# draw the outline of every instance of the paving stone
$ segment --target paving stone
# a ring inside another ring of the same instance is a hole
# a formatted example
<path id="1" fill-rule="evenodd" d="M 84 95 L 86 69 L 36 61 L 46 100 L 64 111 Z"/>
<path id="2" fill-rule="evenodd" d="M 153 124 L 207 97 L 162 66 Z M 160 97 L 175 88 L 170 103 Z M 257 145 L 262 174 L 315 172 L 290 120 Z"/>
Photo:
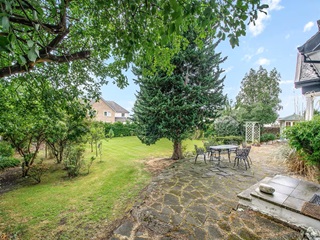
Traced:
<path id="1" fill-rule="evenodd" d="M 172 205 L 170 206 L 172 210 L 173 209 L 176 213 L 181 213 L 183 209 L 184 208 L 179 205 Z"/>
<path id="2" fill-rule="evenodd" d="M 161 174 L 157 177 L 155 177 L 148 187 L 142 201 L 136 204 L 130 213 L 137 221 L 138 226 L 129 221 L 124 222 L 119 228 L 114 231 L 115 235 L 110 239 L 129 239 L 130 233 L 136 240 L 143 239 L 161 239 L 165 240 L 188 239 L 204 240 L 219 239 L 228 239 L 232 240 L 245 239 L 283 239 L 299 239 L 300 233 L 277 222 L 275 222 L 253 211 L 247 210 L 240 212 L 231 210 L 237 206 L 238 200 L 236 194 L 240 192 L 264 178 L 267 175 L 272 174 L 281 173 L 283 166 L 276 167 L 271 169 L 267 161 L 262 161 L 258 164 L 253 164 L 252 169 L 246 171 L 243 169 L 232 169 L 233 163 L 229 164 L 226 159 L 219 168 L 213 167 L 212 162 L 207 165 L 200 161 L 195 165 L 192 159 L 184 161 L 177 161 Z M 200 176 L 206 176 L 209 178 L 203 178 Z M 264 156 L 262 153 L 259 158 Z"/>
<path id="3" fill-rule="evenodd" d="M 183 220 L 181 216 L 177 214 L 173 215 L 172 214 L 172 219 L 171 219 L 174 226 L 180 225 L 182 221 Z"/>
<path id="4" fill-rule="evenodd" d="M 203 229 L 199 228 L 195 228 L 194 230 L 195 238 L 199 240 L 202 239 L 206 239 L 206 233 Z"/>
<path id="5" fill-rule="evenodd" d="M 123 236 L 129 237 L 133 228 L 134 225 L 133 224 L 131 221 L 126 221 L 128 222 L 124 222 L 116 231 L 115 229 L 115 233 Z"/>
<path id="6" fill-rule="evenodd" d="M 177 196 L 170 194 L 165 194 L 164 199 L 164 204 L 169 205 L 169 206 L 172 205 L 179 205 L 179 198 Z"/>
<path id="7" fill-rule="evenodd" d="M 192 225 L 197 226 L 201 224 L 197 219 L 195 219 L 193 215 L 189 214 L 188 213 L 185 220 L 187 224 L 191 224 Z"/>
<path id="8" fill-rule="evenodd" d="M 208 228 L 209 239 L 218 239 L 222 237 L 223 235 L 223 234 L 219 228 L 219 226 L 215 224 L 211 225 Z"/>
<path id="9" fill-rule="evenodd" d="M 237 233 L 241 238 L 246 239 L 261 239 L 261 237 L 260 237 L 254 233 L 250 230 L 246 228 L 242 228 L 238 231 L 237 232 Z"/>

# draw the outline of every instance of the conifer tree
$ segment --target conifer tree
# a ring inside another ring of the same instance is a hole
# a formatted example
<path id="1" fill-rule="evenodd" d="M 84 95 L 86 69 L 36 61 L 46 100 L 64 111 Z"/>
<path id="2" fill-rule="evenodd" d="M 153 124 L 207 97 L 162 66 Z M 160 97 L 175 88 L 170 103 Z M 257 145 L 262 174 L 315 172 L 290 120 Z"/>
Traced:
<path id="1" fill-rule="evenodd" d="M 219 77 L 223 71 L 219 66 L 226 58 L 221 58 L 221 54 L 214 51 L 217 45 L 212 43 L 212 39 L 206 39 L 202 41 L 203 47 L 199 48 L 195 42 L 196 36 L 196 32 L 190 31 L 187 36 L 190 43 L 187 48 L 175 55 L 171 61 L 174 66 L 173 74 L 169 75 L 162 70 L 158 70 L 155 74 L 142 74 L 148 72 L 145 67 L 134 68 L 134 72 L 139 78 L 135 81 L 140 87 L 133 110 L 134 114 L 134 120 L 137 124 L 137 135 L 142 142 L 148 145 L 153 144 L 161 138 L 167 138 L 173 142 L 173 150 L 172 159 L 179 159 L 183 158 L 181 145 L 182 141 L 187 138 L 197 129 L 203 129 L 206 123 L 213 122 L 219 112 L 222 108 L 226 97 L 222 94 L 224 78 Z"/>

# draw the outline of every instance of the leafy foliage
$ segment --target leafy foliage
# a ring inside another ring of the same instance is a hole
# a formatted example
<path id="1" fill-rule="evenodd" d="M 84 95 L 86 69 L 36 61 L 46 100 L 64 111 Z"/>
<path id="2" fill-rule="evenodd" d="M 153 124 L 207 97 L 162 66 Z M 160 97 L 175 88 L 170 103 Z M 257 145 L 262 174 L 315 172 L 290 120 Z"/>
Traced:
<path id="1" fill-rule="evenodd" d="M 79 144 L 80 145 L 69 145 L 66 151 L 65 152 L 65 158 L 64 162 L 66 171 L 67 171 L 68 177 L 72 178 L 78 176 L 82 167 L 85 165 L 83 157 L 85 149 L 83 145 Z"/>
<path id="2" fill-rule="evenodd" d="M 268 6 L 257 0 L 236 1 L 174 0 L 126 1 L 128 0 L 112 1 L 80 0 L 49 1 L 2 0 L 1 11 L 0 59 L 0 77 L 9 76 L 16 73 L 27 72 L 44 63 L 53 64 L 57 63 L 63 64 L 64 72 L 77 76 L 88 76 L 91 80 L 93 75 L 98 76 L 104 82 L 108 76 L 116 80 L 119 86 L 125 86 L 127 82 L 121 71 L 122 68 L 128 68 L 128 63 L 137 61 L 142 56 L 148 62 L 158 67 L 167 68 L 170 64 L 170 58 L 180 50 L 180 46 L 187 42 L 184 35 L 191 23 L 200 31 L 197 40 L 201 45 L 201 39 L 207 36 L 223 39 L 229 39 L 231 46 L 238 45 L 239 37 L 245 35 L 246 24 L 257 19 L 259 11 L 263 11 Z M 172 49 L 167 48 L 167 43 L 172 43 Z M 79 81 L 76 77 L 72 81 Z"/>
<path id="3" fill-rule="evenodd" d="M 31 78 L 22 76 L 11 82 L 0 81 L 0 133 L 18 152 L 23 158 L 23 176 L 27 175 L 30 168 L 33 164 L 41 145 L 45 141 L 52 148 L 58 163 L 62 161 L 63 150 L 66 144 L 72 142 L 77 142 L 86 131 L 86 127 L 84 121 L 86 117 L 87 111 L 86 105 L 81 103 L 71 94 L 65 89 L 55 89 L 50 82 L 40 78 L 35 78 L 40 81 L 33 87 L 34 82 L 33 80 L 31 86 L 22 84 Z"/>
<path id="4" fill-rule="evenodd" d="M 215 120 L 214 125 L 215 132 L 217 136 L 228 136 L 233 135 L 235 136 L 240 135 L 240 125 L 238 121 L 232 117 L 230 116 L 221 116 Z"/>
<path id="5" fill-rule="evenodd" d="M 104 123 L 105 135 L 110 138 L 115 137 L 127 136 L 131 136 L 135 135 L 136 124 L 135 124 L 131 122 L 121 123 L 123 122 L 116 122 L 114 123 Z M 111 130 L 112 128 L 112 132 L 110 132 Z M 113 131 L 113 136 L 112 134 Z"/>
<path id="6" fill-rule="evenodd" d="M 21 162 L 20 161 L 20 160 L 10 156 L 1 156 L 0 154 L 0 170 L 11 167 L 19 166 Z"/>
<path id="7" fill-rule="evenodd" d="M 310 164 L 316 165 L 320 168 L 320 116 L 315 116 L 313 120 L 296 123 L 294 126 L 290 127 L 285 130 L 285 134 L 286 138 L 288 138 L 290 146 L 296 149 L 303 158 L 306 161 Z"/>
<path id="8" fill-rule="evenodd" d="M 175 67 L 172 75 L 168 75 L 160 69 L 153 75 L 145 76 L 141 74 L 146 66 L 134 69 L 135 74 L 139 77 L 136 82 L 140 85 L 140 90 L 137 95 L 137 99 L 133 109 L 134 115 L 134 121 L 137 125 L 137 131 L 139 139 L 144 143 L 148 145 L 153 144 L 158 140 L 163 137 L 167 138 L 174 143 L 173 159 L 178 159 L 182 158 L 181 141 L 191 135 L 195 130 L 204 128 L 205 124 L 214 120 L 222 106 L 225 99 L 222 93 L 224 78 L 219 78 L 222 71 L 218 65 L 225 60 L 218 54 L 214 52 L 216 44 L 212 44 L 212 39 L 203 40 L 203 48 L 198 48 L 195 42 L 197 40 L 195 31 L 190 31 L 187 37 L 190 43 L 188 47 L 177 54 L 172 58 L 172 63 Z"/>
<path id="9" fill-rule="evenodd" d="M 264 133 L 266 134 L 262 134 L 260 138 L 261 143 L 262 142 L 265 142 L 272 141 L 276 139 L 276 135 L 275 135 L 271 133 Z"/>
<path id="10" fill-rule="evenodd" d="M 97 158 L 98 154 L 98 142 L 105 137 L 104 131 L 104 127 L 102 122 L 94 121 L 93 120 L 90 124 L 89 132 L 88 135 L 88 139 L 90 143 L 91 147 L 91 152 L 93 152 L 93 144 L 95 145 L 96 155 Z"/>
<path id="11" fill-rule="evenodd" d="M 277 111 L 283 107 L 280 105 L 281 101 L 279 97 L 281 90 L 279 86 L 280 82 L 280 75 L 275 68 L 269 72 L 265 69 L 261 65 L 258 70 L 250 69 L 249 73 L 246 74 L 241 83 L 241 89 L 239 93 L 236 98 L 236 105 L 239 121 L 257 121 L 262 124 L 271 123 L 275 121 L 278 116 Z"/>
<path id="12" fill-rule="evenodd" d="M 13 156 L 14 152 L 14 150 L 11 145 L 11 144 L 5 141 L 1 141 L 0 139 L 0 156 L 5 157 L 9 157 Z"/>

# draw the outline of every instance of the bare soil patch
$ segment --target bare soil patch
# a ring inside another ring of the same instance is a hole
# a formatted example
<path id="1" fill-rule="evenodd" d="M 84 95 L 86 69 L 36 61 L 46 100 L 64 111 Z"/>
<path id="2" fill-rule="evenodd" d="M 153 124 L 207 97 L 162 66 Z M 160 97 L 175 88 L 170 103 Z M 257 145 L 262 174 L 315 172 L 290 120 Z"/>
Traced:
<path id="1" fill-rule="evenodd" d="M 161 171 L 169 166 L 175 162 L 176 161 L 171 159 L 165 158 L 154 158 L 149 160 L 145 163 L 147 170 L 154 176 L 158 175 Z"/>
<path id="2" fill-rule="evenodd" d="M 21 176 L 22 172 L 21 168 L 19 167 L 15 167 L 13 168 L 9 168 L 4 170 L 0 172 L 0 194 L 10 191 L 16 188 L 21 184 L 23 180 Z"/>

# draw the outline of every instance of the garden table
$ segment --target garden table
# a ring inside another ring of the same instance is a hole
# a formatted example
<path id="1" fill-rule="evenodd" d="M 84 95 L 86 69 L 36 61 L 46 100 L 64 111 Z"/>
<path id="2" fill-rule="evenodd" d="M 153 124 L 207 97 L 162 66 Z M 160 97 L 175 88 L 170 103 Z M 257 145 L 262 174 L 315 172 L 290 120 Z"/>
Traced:
<path id="1" fill-rule="evenodd" d="M 236 150 L 239 146 L 235 145 L 217 145 L 215 146 L 210 146 L 209 148 L 211 151 L 210 160 L 214 160 L 212 158 L 213 154 L 212 153 L 216 151 L 218 152 L 218 167 L 220 164 L 221 156 L 221 152 L 223 151 L 227 151 L 228 155 L 229 163 L 230 161 L 230 153 L 232 150 Z"/>

